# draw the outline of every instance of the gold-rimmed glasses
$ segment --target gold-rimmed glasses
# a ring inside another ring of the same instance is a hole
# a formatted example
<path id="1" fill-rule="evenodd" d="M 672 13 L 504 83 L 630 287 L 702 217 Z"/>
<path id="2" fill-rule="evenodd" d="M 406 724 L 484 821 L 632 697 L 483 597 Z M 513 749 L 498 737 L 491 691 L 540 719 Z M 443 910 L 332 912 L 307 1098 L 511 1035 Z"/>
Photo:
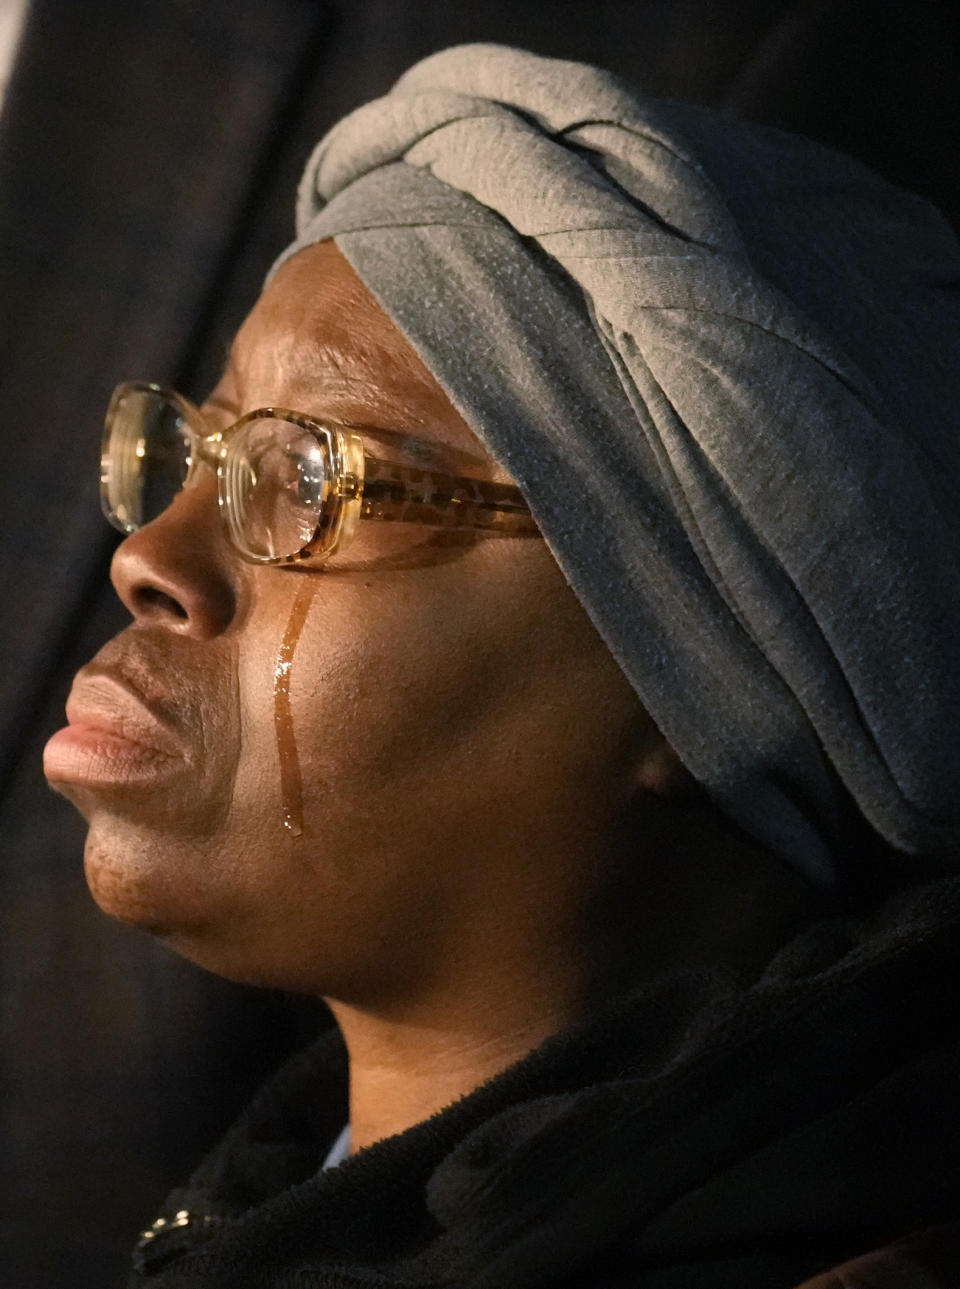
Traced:
<path id="1" fill-rule="evenodd" d="M 216 470 L 220 511 L 230 543 L 245 559 L 262 564 L 286 564 L 307 560 L 322 561 L 349 544 L 362 518 L 519 535 L 540 535 L 521 493 L 515 486 L 386 461 L 365 451 L 362 427 L 345 425 L 276 407 L 256 408 L 225 429 L 211 429 L 199 408 L 172 389 L 148 382 L 129 382 L 115 389 L 107 412 L 101 452 L 101 503 L 108 520 L 123 533 L 133 532 L 161 514 L 182 488 L 191 486 L 204 462 Z"/>

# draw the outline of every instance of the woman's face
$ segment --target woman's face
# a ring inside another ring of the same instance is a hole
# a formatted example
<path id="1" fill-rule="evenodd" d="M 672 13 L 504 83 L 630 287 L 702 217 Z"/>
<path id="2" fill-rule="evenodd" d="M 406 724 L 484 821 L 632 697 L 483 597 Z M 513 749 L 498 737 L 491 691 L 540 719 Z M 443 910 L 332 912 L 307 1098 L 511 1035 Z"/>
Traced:
<path id="1" fill-rule="evenodd" d="M 502 909 L 539 898 L 530 857 L 548 848 L 576 846 L 578 830 L 597 829 L 626 780 L 630 749 L 653 733 L 626 681 L 592 628 L 542 540 L 448 533 L 411 524 L 361 523 L 355 543 L 320 569 L 250 566 L 233 552 L 221 531 L 213 476 L 208 475 L 118 548 L 111 576 L 134 621 L 78 675 L 68 707 L 71 730 L 53 737 L 45 770 L 90 822 L 85 866 L 90 888 L 104 911 L 161 935 L 187 956 L 227 976 L 358 1001 L 371 999 L 435 969 L 492 901 Z M 205 407 L 224 426 L 251 408 L 272 405 L 385 430 L 367 441 L 368 452 L 402 458 L 388 431 L 401 429 L 430 442 L 455 473 L 506 479 L 331 242 L 299 252 L 274 276 L 237 336 L 228 370 Z M 290 812 L 298 776 L 303 805 Z"/>

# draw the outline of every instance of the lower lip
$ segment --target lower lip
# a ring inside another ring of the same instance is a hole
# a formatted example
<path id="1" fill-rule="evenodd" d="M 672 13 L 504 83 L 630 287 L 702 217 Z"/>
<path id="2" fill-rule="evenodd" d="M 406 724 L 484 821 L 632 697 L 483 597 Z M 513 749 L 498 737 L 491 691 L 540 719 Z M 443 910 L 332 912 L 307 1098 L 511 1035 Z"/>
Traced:
<path id="1" fill-rule="evenodd" d="M 128 784 L 152 780 L 177 767 L 178 758 L 168 753 L 125 737 L 112 730 L 81 724 L 73 724 L 61 729 L 50 738 L 44 749 L 44 772 L 47 778 L 54 781 L 91 785 Z"/>

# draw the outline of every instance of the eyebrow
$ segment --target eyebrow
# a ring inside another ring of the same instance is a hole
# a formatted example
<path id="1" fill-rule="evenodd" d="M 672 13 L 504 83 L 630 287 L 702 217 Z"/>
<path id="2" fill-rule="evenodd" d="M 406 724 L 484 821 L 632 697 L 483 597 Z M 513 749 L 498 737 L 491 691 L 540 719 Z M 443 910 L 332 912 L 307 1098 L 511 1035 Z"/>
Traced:
<path id="1" fill-rule="evenodd" d="M 482 468 L 485 463 L 481 459 L 448 445 L 437 445 L 407 431 L 340 420 L 315 415 L 317 421 L 329 420 L 334 424 L 357 431 L 364 437 L 377 439 L 389 449 L 393 449 L 417 464 L 447 471 Z M 211 395 L 204 401 L 208 404 L 221 409 L 238 419 L 242 414 L 238 404 L 230 400 Z"/>

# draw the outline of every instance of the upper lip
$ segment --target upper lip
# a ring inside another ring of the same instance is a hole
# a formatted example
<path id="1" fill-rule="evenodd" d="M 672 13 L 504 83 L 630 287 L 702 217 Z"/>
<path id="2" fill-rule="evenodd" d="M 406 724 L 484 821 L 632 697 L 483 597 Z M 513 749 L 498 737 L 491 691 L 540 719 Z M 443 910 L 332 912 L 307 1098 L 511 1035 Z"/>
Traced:
<path id="1" fill-rule="evenodd" d="M 185 749 L 182 737 L 165 709 L 170 701 L 158 696 L 145 694 L 135 682 L 118 669 L 93 662 L 78 671 L 66 704 L 67 720 L 72 725 L 84 725 L 117 735 L 166 755 L 184 755 Z"/>

